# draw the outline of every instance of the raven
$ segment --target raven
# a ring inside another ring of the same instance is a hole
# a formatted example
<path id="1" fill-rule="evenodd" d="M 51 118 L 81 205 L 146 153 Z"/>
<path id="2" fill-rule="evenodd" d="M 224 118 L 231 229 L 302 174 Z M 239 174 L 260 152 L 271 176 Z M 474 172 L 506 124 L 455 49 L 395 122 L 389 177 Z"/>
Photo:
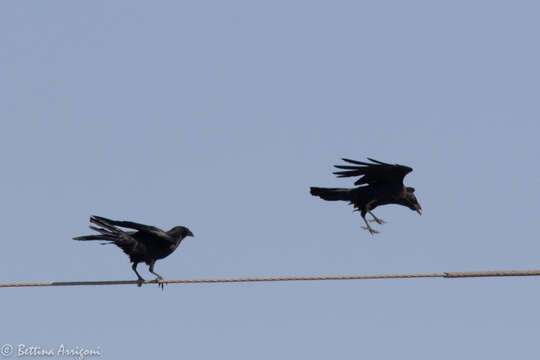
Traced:
<path id="1" fill-rule="evenodd" d="M 344 188 L 330 188 L 310 187 L 311 194 L 330 201 L 339 200 L 349 201 L 361 215 L 366 225 L 364 228 L 372 234 L 379 232 L 372 229 L 365 217 L 367 212 L 374 218 L 371 220 L 383 225 L 384 221 L 376 217 L 371 211 L 380 205 L 393 204 L 402 205 L 408 207 L 412 210 L 422 214 L 422 209 L 414 194 L 415 189 L 411 187 L 405 187 L 403 183 L 404 177 L 414 169 L 407 166 L 397 164 L 393 165 L 368 158 L 372 163 L 362 162 L 344 158 L 342 160 L 353 165 L 335 165 L 336 168 L 346 170 L 333 172 L 339 177 L 344 177 L 363 176 L 354 183 L 356 185 L 366 185 L 350 189 Z"/>
<path id="2" fill-rule="evenodd" d="M 156 227 L 128 221 L 118 221 L 96 216 L 90 216 L 90 222 L 98 226 L 90 226 L 90 228 L 100 233 L 100 235 L 91 235 L 75 237 L 73 240 L 85 241 L 92 240 L 102 240 L 109 241 L 102 244 L 114 244 L 121 248 L 129 257 L 131 262 L 133 263 L 132 268 L 138 278 L 137 282 L 140 287 L 144 280 L 137 271 L 136 268 L 139 262 L 144 262 L 149 265 L 149 271 L 158 277 L 155 279 L 159 282 L 164 279 L 158 274 L 153 271 L 156 260 L 162 259 L 174 252 L 184 238 L 188 236 L 194 236 L 192 232 L 186 227 L 182 226 L 177 226 L 166 232 Z M 138 231 L 122 231 L 115 226 L 126 228 L 137 230 Z M 163 288 L 163 283 L 158 284 Z"/>

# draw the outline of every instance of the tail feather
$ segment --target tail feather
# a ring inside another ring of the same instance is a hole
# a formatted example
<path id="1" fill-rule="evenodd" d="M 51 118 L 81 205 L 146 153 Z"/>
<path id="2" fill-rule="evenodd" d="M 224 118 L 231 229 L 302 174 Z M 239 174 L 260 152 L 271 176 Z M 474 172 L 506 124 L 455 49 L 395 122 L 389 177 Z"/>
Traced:
<path id="1" fill-rule="evenodd" d="M 101 228 L 94 226 L 89 226 L 89 228 L 98 232 L 104 235 L 114 236 L 116 237 L 120 234 L 118 233 L 109 231 L 109 230 Z"/>
<path id="2" fill-rule="evenodd" d="M 124 232 L 118 229 L 106 221 L 109 219 L 93 216 L 89 219 L 91 223 L 99 226 L 90 225 L 90 228 L 100 233 L 99 235 L 93 235 L 81 236 L 73 238 L 73 240 L 86 241 L 96 240 L 100 240 L 111 241 L 117 243 L 124 241 L 125 236 L 123 236 Z"/>
<path id="3" fill-rule="evenodd" d="M 74 237 L 73 240 L 83 241 L 98 240 L 115 241 L 116 239 L 116 237 L 111 235 L 86 235 L 88 236 L 84 236 Z"/>
<path id="4" fill-rule="evenodd" d="M 351 189 L 337 188 L 327 188 L 311 187 L 310 192 L 313 196 L 317 196 L 325 200 L 334 201 L 338 200 L 351 201 Z"/>

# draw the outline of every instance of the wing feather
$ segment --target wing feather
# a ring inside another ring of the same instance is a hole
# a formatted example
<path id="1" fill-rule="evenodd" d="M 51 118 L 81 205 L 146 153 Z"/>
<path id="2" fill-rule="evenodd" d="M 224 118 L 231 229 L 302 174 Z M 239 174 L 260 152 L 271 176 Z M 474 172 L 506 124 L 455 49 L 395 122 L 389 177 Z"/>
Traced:
<path id="1" fill-rule="evenodd" d="M 370 163 L 344 158 L 342 160 L 349 163 L 355 164 L 361 166 L 341 165 L 335 165 L 335 167 L 345 171 L 337 171 L 333 173 L 339 177 L 349 177 L 362 176 L 355 183 L 355 185 L 360 185 L 365 184 L 369 185 L 384 184 L 399 184 L 403 185 L 403 180 L 406 175 L 414 169 L 407 166 L 396 164 L 393 165 L 369 158 Z"/>
<path id="2" fill-rule="evenodd" d="M 169 235 L 164 231 L 156 227 L 138 223 L 129 221 L 121 221 L 113 220 L 98 216 L 91 216 L 91 222 L 97 223 L 103 226 L 116 226 L 133 229 L 146 233 L 157 239 L 164 240 L 169 242 L 173 242 Z"/>

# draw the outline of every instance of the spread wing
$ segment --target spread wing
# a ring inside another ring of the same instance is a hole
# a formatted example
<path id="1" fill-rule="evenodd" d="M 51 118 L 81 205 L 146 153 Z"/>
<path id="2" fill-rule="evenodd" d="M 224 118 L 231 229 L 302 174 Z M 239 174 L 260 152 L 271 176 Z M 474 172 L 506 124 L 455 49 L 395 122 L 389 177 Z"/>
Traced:
<path id="1" fill-rule="evenodd" d="M 341 169 L 346 171 L 337 171 L 333 173 L 340 177 L 347 177 L 360 176 L 362 177 L 355 182 L 355 185 L 359 185 L 366 184 L 370 185 L 383 184 L 398 184 L 403 185 L 403 180 L 406 175 L 414 169 L 407 166 L 396 164 L 393 165 L 368 158 L 372 163 L 368 163 L 344 158 L 341 160 L 356 165 L 335 165 L 336 168 Z"/>
<path id="2" fill-rule="evenodd" d="M 168 242 L 174 242 L 166 232 L 156 227 L 128 221 L 121 221 L 113 220 L 98 216 L 92 216 L 90 220 L 93 223 L 105 227 L 116 226 L 133 229 L 140 231 L 149 235 L 157 240 L 164 240 Z"/>

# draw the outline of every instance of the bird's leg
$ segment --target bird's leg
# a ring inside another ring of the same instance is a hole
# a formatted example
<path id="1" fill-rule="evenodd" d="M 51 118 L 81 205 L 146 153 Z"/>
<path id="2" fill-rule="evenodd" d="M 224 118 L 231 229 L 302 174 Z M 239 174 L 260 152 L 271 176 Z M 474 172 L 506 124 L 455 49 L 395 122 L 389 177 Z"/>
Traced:
<path id="1" fill-rule="evenodd" d="M 369 221 L 374 222 L 375 222 L 381 225 L 385 223 L 385 221 L 379 218 L 377 218 L 369 209 L 368 213 L 373 217 L 373 219 Z"/>
<path id="2" fill-rule="evenodd" d="M 137 282 L 137 286 L 140 287 L 141 287 L 144 281 L 145 281 L 140 275 L 137 271 L 136 266 L 137 268 L 138 263 L 133 263 L 132 268 L 133 270 L 136 274 L 138 278 Z"/>
<path id="3" fill-rule="evenodd" d="M 371 228 L 371 227 L 365 217 L 366 216 L 362 216 L 363 219 L 366 225 L 367 226 L 363 226 L 362 228 L 369 231 L 371 234 L 375 234 L 379 232 L 375 230 Z"/>
<path id="4" fill-rule="evenodd" d="M 165 284 L 160 281 L 164 280 L 162 276 L 153 271 L 155 262 L 155 261 L 156 260 L 152 261 L 149 267 L 149 271 L 153 274 L 157 276 L 156 281 L 158 282 L 158 286 L 163 290 L 164 290 L 164 286 Z"/>

